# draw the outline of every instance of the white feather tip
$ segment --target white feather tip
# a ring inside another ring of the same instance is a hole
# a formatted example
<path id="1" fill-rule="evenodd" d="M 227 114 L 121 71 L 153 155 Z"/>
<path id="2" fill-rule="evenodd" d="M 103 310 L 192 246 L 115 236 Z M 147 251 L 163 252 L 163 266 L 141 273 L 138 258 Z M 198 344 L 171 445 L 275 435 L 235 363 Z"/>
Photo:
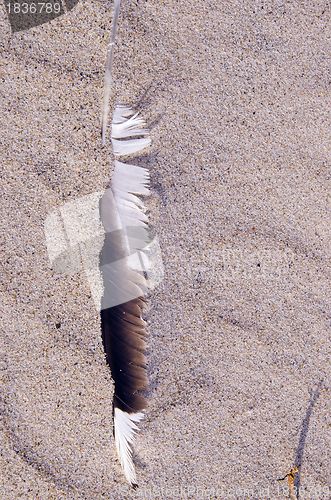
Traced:
<path id="1" fill-rule="evenodd" d="M 144 417 L 144 414 L 141 412 L 130 414 L 119 409 L 120 408 L 115 408 L 114 415 L 114 431 L 116 448 L 119 460 L 125 476 L 131 486 L 137 486 L 137 482 L 135 470 L 132 457 L 132 446 L 135 434 L 139 429 L 137 425 Z"/>

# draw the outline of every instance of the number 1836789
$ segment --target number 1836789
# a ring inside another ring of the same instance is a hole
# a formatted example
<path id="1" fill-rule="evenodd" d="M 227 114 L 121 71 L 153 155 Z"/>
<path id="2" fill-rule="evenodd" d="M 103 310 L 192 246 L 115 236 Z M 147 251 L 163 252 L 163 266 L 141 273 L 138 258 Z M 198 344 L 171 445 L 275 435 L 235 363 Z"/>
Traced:
<path id="1" fill-rule="evenodd" d="M 24 3 L 13 2 L 15 3 L 10 3 L 6 4 L 9 14 L 53 14 L 51 13 L 59 14 L 61 11 L 61 3 L 59 2 L 52 3 L 48 2 L 33 2 L 29 3 L 23 2 Z"/>

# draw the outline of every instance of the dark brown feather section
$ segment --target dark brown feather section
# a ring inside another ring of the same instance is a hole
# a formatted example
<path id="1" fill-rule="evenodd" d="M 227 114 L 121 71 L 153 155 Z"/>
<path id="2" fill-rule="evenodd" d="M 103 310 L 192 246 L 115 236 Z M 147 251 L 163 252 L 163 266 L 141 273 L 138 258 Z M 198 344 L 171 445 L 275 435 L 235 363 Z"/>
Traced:
<path id="1" fill-rule="evenodd" d="M 146 359 L 145 354 L 146 344 L 145 340 L 147 335 L 144 320 L 142 320 L 143 307 L 145 302 L 143 298 L 137 298 L 128 302 L 116 306 L 101 310 L 101 318 L 102 338 L 107 362 L 110 367 L 115 386 L 114 399 L 114 406 L 129 413 L 134 413 L 145 409 L 147 405 L 145 396 L 140 392 L 147 388 L 148 382 L 146 368 Z"/>

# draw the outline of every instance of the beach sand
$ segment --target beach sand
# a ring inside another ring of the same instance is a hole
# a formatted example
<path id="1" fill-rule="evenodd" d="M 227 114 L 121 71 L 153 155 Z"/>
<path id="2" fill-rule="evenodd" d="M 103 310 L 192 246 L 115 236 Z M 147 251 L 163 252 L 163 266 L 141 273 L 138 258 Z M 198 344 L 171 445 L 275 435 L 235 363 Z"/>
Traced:
<path id="1" fill-rule="evenodd" d="M 1 8 L 1 147 L 3 151 L 3 187 L 1 226 L 6 238 L 0 255 L 3 269 L 2 298 L 2 408 L 1 499 L 11 499 L 234 498 L 266 499 L 287 498 L 287 483 L 278 481 L 295 464 L 300 465 L 301 498 L 330 498 L 328 453 L 329 327 L 328 317 L 330 237 L 327 199 L 330 179 L 327 162 L 330 157 L 329 70 L 330 13 L 328 2 L 184 1 L 123 1 L 114 64 L 114 93 L 116 101 L 136 106 L 151 126 L 152 144 L 150 155 L 142 160 L 151 170 L 152 195 L 148 201 L 151 223 L 159 237 L 165 273 L 162 283 L 151 293 L 148 320 L 150 336 L 149 349 L 150 405 L 136 441 L 135 458 L 139 487 L 135 492 L 127 487 L 116 456 L 112 434 L 112 380 L 103 355 L 98 314 L 84 271 L 61 273 L 50 264 L 43 227 L 48 214 L 62 205 L 105 188 L 113 169 L 110 144 L 101 148 L 99 119 L 102 99 L 104 62 L 111 21 L 112 2 L 82 1 L 72 11 L 48 24 L 12 35 L 4 12 Z"/>

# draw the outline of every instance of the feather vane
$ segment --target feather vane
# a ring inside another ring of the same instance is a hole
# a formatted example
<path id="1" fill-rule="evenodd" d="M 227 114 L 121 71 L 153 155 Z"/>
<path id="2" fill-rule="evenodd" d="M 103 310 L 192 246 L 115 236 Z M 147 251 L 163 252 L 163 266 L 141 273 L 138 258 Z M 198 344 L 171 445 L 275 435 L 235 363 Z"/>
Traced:
<path id="1" fill-rule="evenodd" d="M 148 291 L 148 282 L 146 274 L 150 268 L 147 246 L 150 240 L 145 206 L 139 197 L 149 195 L 149 173 L 147 169 L 120 161 L 116 159 L 111 184 L 100 201 L 101 218 L 105 231 L 105 240 L 100 259 L 100 266 L 103 277 L 104 289 L 101 314 L 102 336 L 107 361 L 110 366 L 114 384 L 114 431 L 116 450 L 127 481 L 132 485 L 136 486 L 136 475 L 132 455 L 133 438 L 138 430 L 138 423 L 142 420 L 147 403 L 142 391 L 146 390 L 148 382 L 146 369 L 147 365 L 145 354 L 147 333 L 146 324 L 143 317 L 146 301 L 145 297 Z M 128 107 L 117 106 L 114 111 L 111 138 L 115 157 L 138 153 L 148 146 L 151 141 L 143 120 Z"/>

